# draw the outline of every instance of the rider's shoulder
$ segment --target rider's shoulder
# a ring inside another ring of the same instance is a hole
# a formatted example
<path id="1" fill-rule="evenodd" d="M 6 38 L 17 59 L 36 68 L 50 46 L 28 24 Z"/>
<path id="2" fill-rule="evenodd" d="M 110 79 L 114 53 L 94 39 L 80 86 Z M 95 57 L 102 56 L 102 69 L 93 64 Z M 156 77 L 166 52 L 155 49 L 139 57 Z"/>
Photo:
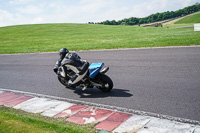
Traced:
<path id="1" fill-rule="evenodd" d="M 74 52 L 70 52 L 66 54 L 65 58 L 71 59 L 72 58 L 80 58 L 78 54 Z"/>
<path id="2" fill-rule="evenodd" d="M 65 57 L 66 58 L 68 58 L 72 56 L 72 52 L 71 54 L 70 52 L 66 54 Z"/>

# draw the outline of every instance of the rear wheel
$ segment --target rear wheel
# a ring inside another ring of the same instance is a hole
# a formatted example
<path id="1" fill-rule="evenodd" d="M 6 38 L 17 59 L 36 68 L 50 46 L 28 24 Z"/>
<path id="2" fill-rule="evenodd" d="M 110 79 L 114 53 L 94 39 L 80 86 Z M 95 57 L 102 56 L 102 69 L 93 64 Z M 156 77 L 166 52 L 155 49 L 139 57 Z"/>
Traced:
<path id="1" fill-rule="evenodd" d="M 107 76 L 107 75 L 99 73 L 96 78 L 97 79 L 102 83 L 102 87 L 100 87 L 98 88 L 104 92 L 108 92 L 111 91 L 113 87 L 113 83 L 111 79 L 109 79 L 111 78 Z"/>

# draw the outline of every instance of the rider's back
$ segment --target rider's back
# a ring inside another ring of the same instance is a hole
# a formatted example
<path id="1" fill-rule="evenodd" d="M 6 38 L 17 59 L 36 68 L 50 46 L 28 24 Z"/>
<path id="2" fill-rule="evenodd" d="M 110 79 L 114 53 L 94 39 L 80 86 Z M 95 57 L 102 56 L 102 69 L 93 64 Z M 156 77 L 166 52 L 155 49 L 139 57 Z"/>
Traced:
<path id="1" fill-rule="evenodd" d="M 81 66 L 82 67 L 84 63 L 78 55 L 79 54 L 73 53 L 67 53 L 64 59 L 63 59 L 61 63 L 63 65 L 67 65 L 65 64 L 70 65 L 71 65 L 75 67 L 80 70 L 81 70 Z"/>

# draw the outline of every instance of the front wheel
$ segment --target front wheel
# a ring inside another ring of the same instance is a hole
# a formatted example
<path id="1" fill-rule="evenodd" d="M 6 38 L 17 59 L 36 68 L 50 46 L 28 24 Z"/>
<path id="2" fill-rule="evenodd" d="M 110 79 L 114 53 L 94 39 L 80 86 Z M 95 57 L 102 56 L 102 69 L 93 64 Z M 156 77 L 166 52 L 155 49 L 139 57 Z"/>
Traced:
<path id="1" fill-rule="evenodd" d="M 64 78 L 62 78 L 59 76 L 58 75 L 58 79 L 61 84 L 67 87 L 68 87 L 68 81 L 64 80 Z"/>
<path id="2" fill-rule="evenodd" d="M 107 76 L 107 75 L 99 73 L 96 78 L 101 81 L 99 82 L 102 82 L 102 87 L 97 87 L 104 92 L 108 92 L 112 90 L 113 86 L 113 83 L 111 79 L 109 79 L 111 78 Z"/>
<path id="3" fill-rule="evenodd" d="M 58 79 L 61 84 L 68 88 L 73 89 L 77 87 L 74 85 L 69 86 L 68 83 L 69 82 L 62 77 L 59 77 L 58 75 Z"/>

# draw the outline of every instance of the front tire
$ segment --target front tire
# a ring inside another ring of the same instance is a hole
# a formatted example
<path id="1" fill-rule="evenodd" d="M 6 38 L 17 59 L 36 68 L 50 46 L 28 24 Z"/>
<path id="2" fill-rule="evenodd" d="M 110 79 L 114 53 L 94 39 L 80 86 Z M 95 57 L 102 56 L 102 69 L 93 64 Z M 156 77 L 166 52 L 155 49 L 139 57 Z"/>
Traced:
<path id="1" fill-rule="evenodd" d="M 58 76 L 58 79 L 61 84 L 67 87 L 68 87 L 68 81 L 65 81 L 63 77 L 63 80 L 62 78 Z"/>
<path id="2" fill-rule="evenodd" d="M 102 82 L 103 86 L 98 88 L 104 92 L 110 92 L 112 90 L 113 86 L 113 82 L 110 78 L 110 77 L 107 76 L 107 75 L 99 73 L 96 78 L 101 81 L 99 82 Z"/>
<path id="3" fill-rule="evenodd" d="M 71 89 L 75 89 L 77 87 L 75 85 L 71 85 L 71 86 L 68 85 L 68 81 L 65 80 L 58 76 L 58 78 L 59 82 L 67 88 Z"/>

